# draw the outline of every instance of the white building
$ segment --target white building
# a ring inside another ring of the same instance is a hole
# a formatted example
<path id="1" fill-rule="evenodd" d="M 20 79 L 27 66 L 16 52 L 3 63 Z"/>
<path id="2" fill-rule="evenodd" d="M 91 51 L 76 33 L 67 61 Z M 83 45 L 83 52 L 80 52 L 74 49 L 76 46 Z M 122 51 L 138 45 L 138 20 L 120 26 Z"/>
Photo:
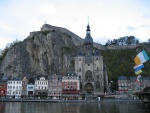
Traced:
<path id="1" fill-rule="evenodd" d="M 21 98 L 21 97 L 22 93 L 21 95 L 22 91 L 22 80 L 8 80 L 7 83 L 7 96 L 13 98 Z"/>
<path id="2" fill-rule="evenodd" d="M 35 95 L 45 95 L 46 97 L 48 90 L 48 80 L 45 79 L 45 77 L 40 77 L 40 79 L 39 80 L 35 80 Z"/>

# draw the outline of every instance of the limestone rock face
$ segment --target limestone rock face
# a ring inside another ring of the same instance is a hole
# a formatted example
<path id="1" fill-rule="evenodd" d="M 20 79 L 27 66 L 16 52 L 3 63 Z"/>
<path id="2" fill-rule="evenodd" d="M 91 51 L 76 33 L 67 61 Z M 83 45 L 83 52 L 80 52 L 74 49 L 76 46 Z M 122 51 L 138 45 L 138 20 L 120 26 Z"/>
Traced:
<path id="1" fill-rule="evenodd" d="M 70 58 L 75 55 L 77 50 L 76 46 L 82 44 L 82 42 L 80 42 L 81 38 L 77 39 L 76 38 L 77 42 L 73 41 L 74 37 L 69 35 L 68 34 L 55 29 L 51 29 L 46 30 L 43 30 L 35 32 L 30 33 L 30 35 L 22 42 L 18 44 L 11 47 L 2 61 L 0 66 L 1 72 L 2 72 L 7 75 L 11 75 L 15 76 L 19 75 L 23 76 L 40 75 L 56 73 L 62 73 L 68 69 L 71 64 L 70 64 L 72 59 Z M 44 26 L 43 29 L 45 29 Z"/>
<path id="2" fill-rule="evenodd" d="M 82 45 L 84 41 L 84 40 L 70 31 L 64 28 L 57 27 L 46 24 L 44 24 L 41 29 L 41 31 L 31 32 L 30 34 L 24 41 L 12 46 L 8 51 L 6 55 L 0 63 L 0 72 L 4 73 L 5 75 L 20 76 L 26 76 L 43 75 L 47 74 L 46 75 L 55 73 L 58 74 L 62 74 L 69 70 L 70 68 L 74 68 L 74 61 L 73 57 L 77 55 L 78 46 Z"/>

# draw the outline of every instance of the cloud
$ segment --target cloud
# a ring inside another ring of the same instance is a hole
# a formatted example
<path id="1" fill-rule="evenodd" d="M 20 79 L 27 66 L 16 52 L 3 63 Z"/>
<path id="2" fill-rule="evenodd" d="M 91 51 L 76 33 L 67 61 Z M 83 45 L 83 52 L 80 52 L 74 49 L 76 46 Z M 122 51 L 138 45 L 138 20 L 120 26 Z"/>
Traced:
<path id="1" fill-rule="evenodd" d="M 134 27 L 130 26 L 128 26 L 127 29 L 128 31 L 132 31 L 136 30 Z"/>
<path id="2" fill-rule="evenodd" d="M 46 3 L 35 1 L 35 3 L 36 4 L 32 5 L 34 2 L 32 1 L 23 1 L 21 2 L 16 1 L 12 2 L 7 2 L 9 3 L 5 4 L 5 8 L 3 5 L 0 5 L 0 11 L 1 15 L 0 22 L 0 39 L 1 45 L 0 43 L 0 48 L 5 48 L 6 44 L 11 42 L 17 39 L 21 41 L 29 35 L 29 32 L 35 31 L 39 31 L 41 26 L 45 23 L 43 22 L 49 19 L 47 18 L 51 18 L 56 11 L 57 11 L 54 5 L 50 3 Z"/>
<path id="3" fill-rule="evenodd" d="M 0 33 L 1 31 L 0 36 L 0 48 L 5 48 L 8 43 L 12 43 L 13 41 L 17 39 L 22 40 L 24 38 L 25 38 L 24 35 L 21 34 L 23 33 L 19 32 L 21 31 L 16 28 L 17 27 L 10 26 L 12 25 L 5 23 L 1 23 L 0 21 Z M 23 38 L 21 38 L 22 36 Z"/>
<path id="4" fill-rule="evenodd" d="M 53 14 L 56 12 L 56 7 L 55 9 L 54 5 L 50 4 L 42 4 L 39 9 L 40 9 L 41 13 L 44 14 L 48 15 Z"/>
<path id="5" fill-rule="evenodd" d="M 133 31 L 133 36 L 134 36 L 139 39 L 140 42 L 147 42 L 150 37 L 150 31 L 149 33 L 150 29 L 150 25 L 148 24 L 145 24 L 137 26 L 135 31 Z"/>
<path id="6" fill-rule="evenodd" d="M 139 26 L 146 30 L 150 32 L 150 25 L 145 25 L 147 24 Z"/>
<path id="7" fill-rule="evenodd" d="M 149 19 L 150 18 L 150 14 L 144 14 L 143 16 L 144 18 Z"/>

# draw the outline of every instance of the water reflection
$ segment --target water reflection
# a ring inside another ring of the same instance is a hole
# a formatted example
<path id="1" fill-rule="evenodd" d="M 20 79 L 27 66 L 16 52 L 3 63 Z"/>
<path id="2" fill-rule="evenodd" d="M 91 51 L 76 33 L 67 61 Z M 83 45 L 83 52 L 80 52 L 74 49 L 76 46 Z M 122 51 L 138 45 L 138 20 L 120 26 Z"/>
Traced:
<path id="1" fill-rule="evenodd" d="M 2 112 L 3 113 L 5 112 L 5 104 L 1 103 L 0 104 L 0 113 Z"/>
<path id="2" fill-rule="evenodd" d="M 55 103 L 37 102 L 39 103 L 33 102 L 0 102 L 0 113 L 150 113 L 150 106 L 149 104 L 145 104 L 125 103 L 116 103 L 110 102 L 112 103 Z"/>

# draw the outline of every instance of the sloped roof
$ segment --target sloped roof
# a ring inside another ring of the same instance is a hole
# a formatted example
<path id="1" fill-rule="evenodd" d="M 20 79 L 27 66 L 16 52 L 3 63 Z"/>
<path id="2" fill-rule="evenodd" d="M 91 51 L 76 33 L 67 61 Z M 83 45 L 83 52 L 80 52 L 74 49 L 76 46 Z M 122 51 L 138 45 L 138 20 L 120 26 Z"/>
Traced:
<path id="1" fill-rule="evenodd" d="M 137 76 L 131 76 L 130 79 L 131 83 L 133 80 L 135 82 L 137 78 Z"/>
<path id="2" fill-rule="evenodd" d="M 67 75 L 64 76 L 77 76 L 77 74 L 75 72 L 71 71 L 65 74 Z"/>
<path id="3" fill-rule="evenodd" d="M 119 80 L 127 80 L 127 77 L 123 76 L 119 76 L 118 79 Z"/>

